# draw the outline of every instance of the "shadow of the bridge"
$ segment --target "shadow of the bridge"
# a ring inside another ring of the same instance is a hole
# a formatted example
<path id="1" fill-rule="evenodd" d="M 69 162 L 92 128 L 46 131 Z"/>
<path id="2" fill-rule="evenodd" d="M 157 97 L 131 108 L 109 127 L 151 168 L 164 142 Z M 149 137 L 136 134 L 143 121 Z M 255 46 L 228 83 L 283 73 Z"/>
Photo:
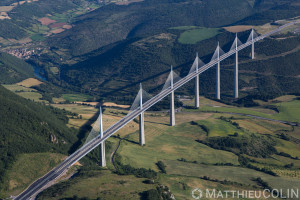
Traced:
<path id="1" fill-rule="evenodd" d="M 96 113 L 85 123 L 80 128 L 77 135 L 77 140 L 70 148 L 68 152 L 70 154 L 74 153 L 80 147 L 84 144 L 84 140 L 87 136 L 88 134 L 92 129 L 92 125 L 97 119 L 100 113 L 99 114 L 99 111 Z M 100 106 L 100 102 L 97 106 L 98 107 Z M 103 111 L 104 113 L 104 110 Z"/>

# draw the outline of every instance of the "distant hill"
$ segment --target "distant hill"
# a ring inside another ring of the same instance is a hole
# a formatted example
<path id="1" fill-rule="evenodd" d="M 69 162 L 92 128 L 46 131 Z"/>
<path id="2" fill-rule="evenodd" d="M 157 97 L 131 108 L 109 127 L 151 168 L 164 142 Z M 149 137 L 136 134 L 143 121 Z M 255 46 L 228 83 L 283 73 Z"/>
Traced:
<path id="1" fill-rule="evenodd" d="M 295 0 L 223 0 L 145 0 L 145 1 L 124 6 L 112 4 L 102 7 L 90 13 L 77 18 L 74 28 L 52 37 L 48 38 L 47 42 L 54 50 L 67 49 L 71 51 L 66 53 L 68 59 L 74 56 L 82 55 L 102 47 L 122 40 L 139 36 L 148 36 L 162 32 L 171 27 L 182 26 L 220 27 L 238 22 L 247 24 L 251 23 L 260 24 L 279 19 L 296 16 L 299 14 L 299 5 L 295 4 Z M 291 12 L 287 11 L 291 8 Z"/>
<path id="2" fill-rule="evenodd" d="M 300 15 L 299 13 L 300 9 L 299 1 L 297 0 L 256 0 L 256 2 L 254 8 L 257 12 L 254 14 L 238 22 L 238 24 L 263 25 L 261 24 L 263 24 L 271 22 L 275 22 L 277 20 L 290 18 L 295 17 Z"/>
<path id="3" fill-rule="evenodd" d="M 0 124 L 0 194 L 4 186 L 8 186 L 6 175 L 6 169 L 9 169 L 14 161 L 17 155 L 23 153 L 48 152 L 57 152 L 67 154 L 70 147 L 76 140 L 76 133 L 71 129 L 66 126 L 68 119 L 64 111 L 32 102 L 17 95 L 0 86 L 0 113 L 1 117 Z"/>
<path id="4" fill-rule="evenodd" d="M 16 57 L 6 53 L 2 52 L 0 52 L 0 71 L 1 69 L 0 78 L 0 83 L 5 84 L 10 84 L 19 82 L 27 78 L 33 77 L 34 76 L 34 72 L 33 67 L 24 61 Z"/>
<path id="5" fill-rule="evenodd" d="M 121 40 L 134 37 L 148 35 L 152 35 L 174 26 L 188 26 L 192 25 L 206 27 L 218 27 L 233 23 L 253 14 L 253 10 L 247 0 L 205 0 L 201 1 L 197 0 L 147 0 L 137 3 L 133 3 L 127 6 L 123 6 L 112 4 L 102 7 L 88 14 L 82 16 L 78 18 L 73 29 L 64 32 L 47 40 L 48 45 L 56 49 L 66 49 L 70 50 L 71 56 L 81 55 Z"/>
<path id="6" fill-rule="evenodd" d="M 14 39 L 18 40 L 29 36 L 29 32 L 35 32 L 39 33 L 40 32 L 39 28 L 43 29 L 38 19 L 46 16 L 47 15 L 53 15 L 57 13 L 62 13 L 73 8 L 74 8 L 84 0 L 40 0 L 38 1 L 32 1 L 29 3 L 25 3 L 20 6 L 16 6 L 12 11 L 8 13 L 10 19 L 0 20 L 0 36 L 6 39 Z M 7 3 L 11 3 L 13 1 L 5 0 L 2 5 L 7 5 Z M 32 27 L 38 27 L 37 31 Z M 18 1 L 15 0 L 13 3 Z"/>

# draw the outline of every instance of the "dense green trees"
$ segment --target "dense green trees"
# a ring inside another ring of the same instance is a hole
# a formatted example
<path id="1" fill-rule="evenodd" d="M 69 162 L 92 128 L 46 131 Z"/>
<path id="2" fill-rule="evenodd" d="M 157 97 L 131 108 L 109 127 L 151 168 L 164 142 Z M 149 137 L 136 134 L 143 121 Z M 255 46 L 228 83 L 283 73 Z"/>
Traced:
<path id="1" fill-rule="evenodd" d="M 157 189 L 153 189 L 143 192 L 141 195 L 141 199 L 144 200 L 170 200 L 174 199 L 168 187 L 166 186 L 161 185 L 157 187 L 155 188 Z"/>
<path id="2" fill-rule="evenodd" d="M 161 171 L 162 173 L 166 173 L 166 166 L 162 161 L 158 161 L 156 164 Z"/>
<path id="3" fill-rule="evenodd" d="M 33 69 L 33 67 L 28 64 L 24 61 L 16 57 L 6 53 L 2 52 L 0 52 L 0 71 L 1 69 L 0 78 L 0 83 L 8 84 L 15 83 L 19 82 L 27 78 L 32 77 L 34 76 Z"/>
<path id="4" fill-rule="evenodd" d="M 237 154 L 244 154 L 256 157 L 262 157 L 264 158 L 276 153 L 277 153 L 276 149 L 274 147 L 276 143 L 275 140 L 270 137 L 266 136 L 261 136 L 256 134 L 252 134 L 248 136 L 245 135 L 239 136 L 214 137 L 210 137 L 203 141 L 198 140 L 198 142 L 203 143 L 213 148 L 218 149 L 229 151 L 233 152 Z"/>

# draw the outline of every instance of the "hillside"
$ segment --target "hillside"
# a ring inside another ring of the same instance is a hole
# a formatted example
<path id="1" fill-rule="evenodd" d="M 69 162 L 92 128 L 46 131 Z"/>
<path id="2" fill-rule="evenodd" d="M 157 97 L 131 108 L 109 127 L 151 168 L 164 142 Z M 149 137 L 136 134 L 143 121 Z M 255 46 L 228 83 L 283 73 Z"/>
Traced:
<path id="1" fill-rule="evenodd" d="M 0 52 L 0 68 L 1 72 L 0 77 L 0 83 L 5 84 L 17 83 L 27 78 L 32 77 L 34 76 L 34 72 L 33 67 L 24 61 L 20 59 L 6 53 L 2 52 Z"/>
<path id="2" fill-rule="evenodd" d="M 295 17 L 300 15 L 299 14 L 299 8 L 300 6 L 298 1 L 296 0 L 279 0 L 275 1 L 271 0 L 256 0 L 255 4 L 254 9 L 258 11 L 254 14 L 238 22 L 238 24 L 263 25 L 261 24 L 263 24 L 271 22 L 275 22 L 277 20 Z"/>
<path id="3" fill-rule="evenodd" d="M 0 113 L 1 117 L 0 126 L 0 195 L 3 191 L 7 190 L 9 185 L 6 171 L 11 168 L 13 163 L 19 154 L 26 153 L 57 152 L 67 154 L 70 147 L 76 140 L 76 132 L 66 126 L 68 119 L 66 116 L 67 112 L 30 101 L 16 95 L 1 86 L 0 87 Z"/>
<path id="4" fill-rule="evenodd" d="M 137 90 L 138 83 L 142 82 L 147 91 L 151 93 L 158 93 L 165 81 L 171 65 L 175 66 L 175 71 L 182 77 L 187 74 L 195 56 L 195 52 L 198 52 L 201 59 L 205 62 L 209 62 L 218 40 L 224 50 L 228 51 L 234 39 L 234 34 L 222 31 L 216 36 L 199 42 L 195 44 L 181 44 L 178 39 L 184 30 L 178 30 L 172 29 L 165 33 L 140 39 L 136 39 L 128 40 L 106 51 L 93 52 L 94 54 L 87 55 L 88 59 L 71 66 L 63 66 L 61 73 L 61 78 L 69 83 L 76 90 L 86 91 L 89 89 L 91 94 L 104 98 L 109 98 L 125 96 L 134 96 Z M 240 87 L 242 95 L 247 94 L 251 94 L 277 96 L 290 93 L 299 93 L 299 72 L 300 35 L 279 35 L 280 38 L 266 39 L 256 44 L 256 60 L 249 59 L 250 48 L 246 49 L 240 52 Z M 221 74 L 222 93 L 226 96 L 231 96 L 233 85 L 233 66 L 234 60 L 231 58 L 223 62 L 222 61 Z M 211 69 L 201 75 L 200 84 L 202 94 L 213 96 L 215 89 L 215 70 Z M 178 91 L 178 94 L 193 94 L 193 83 L 191 82 Z M 249 31 L 243 33 L 239 33 L 239 37 L 244 43 L 247 39 Z"/>
<path id="5" fill-rule="evenodd" d="M 103 98 L 111 98 L 117 94 L 121 96 L 122 101 L 128 97 L 134 95 L 133 89 L 140 81 L 153 92 L 158 92 L 161 83 L 163 84 L 172 63 L 175 67 L 182 77 L 187 73 L 196 52 L 198 52 L 201 58 L 208 62 L 215 48 L 217 42 L 220 41 L 223 49 L 228 50 L 234 38 L 234 34 L 226 32 L 221 28 L 202 28 L 206 27 L 218 27 L 230 24 L 260 24 L 255 28 L 262 29 L 269 26 L 268 31 L 276 27 L 273 20 L 296 16 L 300 10 L 300 6 L 293 0 L 261 1 L 201 1 L 160 1 L 149 0 L 135 3 L 124 6 L 113 4 L 102 7 L 90 13 L 78 17 L 74 27 L 58 35 L 48 38 L 47 42 L 51 49 L 37 58 L 33 58 L 34 62 L 44 64 L 48 75 L 48 80 L 58 85 Z M 297 92 L 298 78 L 293 77 L 289 79 L 288 73 L 284 77 L 275 75 L 279 72 L 270 63 L 275 64 L 276 58 L 282 61 L 281 56 L 285 57 L 285 61 L 290 64 L 290 69 L 297 73 L 297 59 L 291 58 L 292 54 L 297 54 L 298 50 L 295 46 L 299 40 L 286 38 L 280 44 L 279 40 L 265 41 L 258 44 L 258 48 L 263 47 L 269 43 L 277 43 L 276 49 L 282 49 L 283 52 L 275 53 L 267 59 L 260 59 L 254 62 L 247 60 L 249 56 L 248 50 L 241 52 L 243 62 L 242 68 L 247 70 L 253 65 L 267 65 L 267 69 L 273 76 L 268 75 L 259 68 L 247 73 L 243 70 L 240 84 L 245 94 L 264 94 L 266 90 L 271 96 Z M 222 68 L 222 91 L 227 95 L 231 95 L 233 86 L 231 78 L 233 71 L 227 60 L 225 63 L 228 68 Z M 201 83 L 202 93 L 213 95 L 214 91 L 214 81 L 209 77 L 214 77 L 214 70 L 210 70 L 203 75 Z M 279 86 L 279 79 L 288 81 L 291 86 L 286 89 L 284 85 Z M 247 39 L 249 32 L 239 33 L 239 36 L 244 43 Z M 183 94 L 189 94 L 193 89 L 188 89 L 191 85 L 183 89 Z M 59 73 L 50 73 L 53 67 L 59 66 Z M 262 55 L 270 49 L 265 48 L 260 52 L 256 52 Z M 260 77 L 254 78 L 255 71 L 259 73 Z M 274 86 L 280 89 L 268 90 Z M 244 12 L 235 12 L 238 10 L 244 10 Z M 267 85 L 262 80 L 266 78 Z M 266 21 L 273 25 L 268 24 L 264 25 Z M 261 88 L 257 92 L 255 88 Z"/>
<path id="6" fill-rule="evenodd" d="M 127 6 L 123 6 L 112 4 L 100 8 L 88 14 L 82 16 L 78 18 L 74 28 L 64 32 L 56 36 L 48 38 L 48 45 L 57 50 L 62 49 L 66 49 L 70 50 L 71 56 L 81 55 L 121 40 L 134 37 L 146 35 L 151 35 L 171 27 L 180 26 L 190 26 L 190 25 L 206 27 L 218 27 L 233 23 L 246 17 L 252 14 L 253 11 L 247 0 L 229 0 L 225 1 L 215 0 L 206 0 L 202 1 L 194 0 L 183 0 L 179 1 L 171 0 L 148 0 L 131 4 Z"/>
<path id="7" fill-rule="evenodd" d="M 218 0 L 206 0 L 202 1 L 194 0 L 182 0 L 178 1 L 172 0 L 144 0 L 146 1 L 130 4 L 126 6 L 112 4 L 105 6 L 85 15 L 78 17 L 74 28 L 47 39 L 47 44 L 53 48 L 54 55 L 57 54 L 64 59 L 68 60 L 74 56 L 81 55 L 97 49 L 104 46 L 129 38 L 155 34 L 171 27 L 184 26 L 219 27 L 235 23 L 260 24 L 260 25 L 269 21 L 274 20 L 297 16 L 299 12 L 299 7 L 295 0 L 269 0 L 265 1 L 257 0 L 253 1 L 247 0 L 228 0 L 224 1 Z M 70 52 L 64 51 L 69 50 Z"/>

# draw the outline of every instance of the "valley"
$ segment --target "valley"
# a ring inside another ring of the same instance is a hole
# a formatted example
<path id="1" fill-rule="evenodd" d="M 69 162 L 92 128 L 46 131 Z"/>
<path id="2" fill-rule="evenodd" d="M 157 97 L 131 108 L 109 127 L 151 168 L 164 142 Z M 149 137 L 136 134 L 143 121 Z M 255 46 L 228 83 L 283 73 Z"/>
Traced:
<path id="1" fill-rule="evenodd" d="M 60 164 L 69 156 L 85 144 L 86 140 L 91 138 L 91 132 L 98 134 L 97 120 L 100 106 L 103 110 L 103 127 L 105 131 L 127 115 L 139 89 L 139 83 L 152 97 L 160 92 L 167 79 L 171 66 L 180 77 L 186 77 L 197 53 L 204 63 L 209 63 L 218 43 L 225 52 L 229 51 L 236 34 L 243 44 L 247 41 L 252 28 L 261 36 L 283 25 L 300 19 L 300 4 L 295 0 L 202 0 L 104 0 L 38 0 L 28 1 L 2 0 L 0 4 L 0 115 L 0 199 L 13 199 L 35 181 Z M 147 200 L 193 199 L 191 193 L 193 189 L 242 190 L 262 191 L 282 188 L 285 196 L 288 189 L 298 189 L 300 174 L 300 67 L 300 37 L 298 24 L 255 43 L 255 59 L 250 58 L 250 46 L 239 52 L 239 99 L 232 98 L 234 82 L 234 60 L 233 56 L 221 62 L 221 100 L 215 99 L 215 67 L 200 75 L 200 107 L 195 109 L 194 80 L 175 91 L 175 110 L 176 126 L 170 126 L 170 99 L 167 97 L 145 112 L 145 146 L 139 146 L 139 118 L 133 119 L 105 142 L 107 167 L 99 167 L 99 147 L 92 151 L 67 170 L 64 175 L 50 184 L 33 199 L 58 200 L 138 199 Z"/>

